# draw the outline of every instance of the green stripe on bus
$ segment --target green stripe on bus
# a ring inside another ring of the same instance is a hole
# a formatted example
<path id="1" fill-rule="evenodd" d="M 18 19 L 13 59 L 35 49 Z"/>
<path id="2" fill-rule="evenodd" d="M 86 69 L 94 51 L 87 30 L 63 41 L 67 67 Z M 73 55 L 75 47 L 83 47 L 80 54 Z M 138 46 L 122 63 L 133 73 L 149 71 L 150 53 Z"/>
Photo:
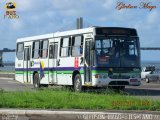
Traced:
<path id="1" fill-rule="evenodd" d="M 92 70 L 92 73 L 95 74 L 103 73 L 104 74 L 109 73 L 107 71 L 103 70 Z"/>
<path id="2" fill-rule="evenodd" d="M 16 71 L 15 74 L 23 74 L 23 71 Z"/>
<path id="3" fill-rule="evenodd" d="M 44 71 L 44 74 L 56 74 L 54 73 L 61 74 L 71 74 L 74 72 L 72 71 Z M 108 72 L 104 70 L 97 70 L 99 71 L 95 70 L 92 70 L 92 74 L 108 74 Z M 139 72 L 132 71 L 132 72 L 125 73 L 121 73 L 121 75 L 132 75 L 139 74 Z M 27 74 L 27 71 L 16 71 L 15 74 Z M 84 70 L 80 70 L 80 73 L 83 74 L 84 74 Z M 29 74 L 33 74 L 33 71 L 28 71 Z M 114 75 L 118 75 L 120 73 L 114 73 L 114 70 L 113 73 Z M 39 70 L 38 73 L 40 74 Z"/>

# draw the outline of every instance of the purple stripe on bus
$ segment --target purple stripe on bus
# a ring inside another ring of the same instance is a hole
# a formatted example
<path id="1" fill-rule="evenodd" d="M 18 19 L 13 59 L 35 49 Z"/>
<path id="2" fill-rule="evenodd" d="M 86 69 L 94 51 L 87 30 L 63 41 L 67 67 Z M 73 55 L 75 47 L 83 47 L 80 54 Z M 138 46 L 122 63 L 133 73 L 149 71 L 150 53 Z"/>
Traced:
<path id="1" fill-rule="evenodd" d="M 73 70 L 77 70 L 84 69 L 84 67 L 75 68 L 73 67 L 53 67 L 51 68 L 44 68 L 44 71 L 55 70 L 60 71 L 64 70 L 62 71 Z M 29 69 L 25 68 L 15 68 L 16 71 L 28 71 L 26 70 L 31 71 L 38 71 L 41 69 L 39 68 L 27 68 Z"/>
<path id="2" fill-rule="evenodd" d="M 69 71 L 79 70 L 80 72 L 81 68 L 83 71 L 85 67 L 80 67 L 76 68 L 72 67 L 53 67 L 51 68 L 44 68 L 44 71 L 56 71 L 54 70 L 59 71 L 68 71 L 71 70 Z M 108 71 L 110 69 L 106 67 L 91 67 L 91 70 L 104 70 Z M 28 68 L 28 71 L 40 71 L 40 68 Z M 15 68 L 16 71 L 27 71 L 27 68 Z"/>

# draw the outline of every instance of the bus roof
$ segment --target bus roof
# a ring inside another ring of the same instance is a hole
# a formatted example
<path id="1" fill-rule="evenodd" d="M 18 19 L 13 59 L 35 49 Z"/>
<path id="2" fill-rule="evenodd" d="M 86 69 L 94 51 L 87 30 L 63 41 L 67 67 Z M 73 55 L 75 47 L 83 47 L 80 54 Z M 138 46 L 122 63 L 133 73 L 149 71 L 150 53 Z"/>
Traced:
<path id="1" fill-rule="evenodd" d="M 71 30 L 59 32 L 60 31 L 53 33 L 40 35 L 28 37 L 21 38 L 17 39 L 17 42 L 22 42 L 35 40 L 46 39 L 57 37 L 69 36 L 70 35 L 75 35 L 87 33 L 92 33 L 96 27 L 96 30 L 98 30 L 99 28 L 111 30 L 116 29 L 122 29 L 126 30 L 125 29 L 133 32 L 134 30 L 134 34 L 138 34 L 136 33 L 136 29 L 132 28 L 116 27 L 106 27 L 94 26 L 92 27 L 80 29 Z M 95 33 L 96 32 L 98 31 L 95 31 Z M 119 32 L 120 34 L 120 31 Z"/>
<path id="2" fill-rule="evenodd" d="M 96 27 L 89 27 L 91 28 L 87 28 L 72 30 L 60 32 L 58 32 L 47 34 L 34 36 L 21 38 L 17 39 L 17 42 L 22 42 L 36 40 L 42 39 L 46 39 L 56 37 L 64 36 L 73 35 L 79 34 L 90 33 L 94 31 L 92 30 Z"/>
<path id="3" fill-rule="evenodd" d="M 51 34 L 38 35 L 36 36 L 26 37 L 17 39 L 17 42 L 22 42 L 34 40 L 42 39 L 53 38 L 53 33 L 49 33 Z"/>

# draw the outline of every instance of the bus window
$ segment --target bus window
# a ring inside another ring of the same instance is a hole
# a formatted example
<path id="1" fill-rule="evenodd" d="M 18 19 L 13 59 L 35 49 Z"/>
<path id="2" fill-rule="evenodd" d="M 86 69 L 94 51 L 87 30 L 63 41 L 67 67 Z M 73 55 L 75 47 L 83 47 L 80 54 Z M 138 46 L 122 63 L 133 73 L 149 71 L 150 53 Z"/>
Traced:
<path id="1" fill-rule="evenodd" d="M 56 59 L 57 59 L 58 51 L 58 44 L 55 44 L 54 47 L 54 53 L 53 58 Z"/>
<path id="2" fill-rule="evenodd" d="M 50 45 L 49 52 L 49 58 L 52 59 L 57 59 L 58 48 L 58 44 L 56 43 L 57 44 Z"/>
<path id="3" fill-rule="evenodd" d="M 75 36 L 77 37 L 73 37 L 72 40 L 72 56 L 77 57 L 77 56 L 81 56 L 83 53 L 83 37 L 81 36 Z"/>
<path id="4" fill-rule="evenodd" d="M 112 53 L 113 55 L 112 50 L 109 49 L 113 49 L 112 46 L 113 48 L 112 44 L 113 44 L 111 40 L 112 39 L 102 39 L 104 40 L 99 39 L 101 40 L 96 40 L 96 54 L 102 56 L 104 56 L 108 55 L 109 56 L 110 55 L 111 57 Z"/>
<path id="5" fill-rule="evenodd" d="M 17 46 L 17 53 L 16 53 L 18 60 L 22 60 L 23 58 L 23 53 L 24 47 L 23 43 L 18 43 Z"/>
<path id="6" fill-rule="evenodd" d="M 44 40 L 43 42 L 42 40 L 42 54 L 41 52 L 42 58 L 47 58 L 48 56 L 48 40 Z"/>
<path id="7" fill-rule="evenodd" d="M 130 45 L 129 43 L 129 55 L 136 55 L 137 57 L 138 52 L 137 54 L 137 49 L 135 43 L 133 42 L 132 41 Z"/>
<path id="8" fill-rule="evenodd" d="M 29 48 L 25 48 L 24 51 L 24 61 L 26 61 L 30 60 L 30 53 Z"/>
<path id="9" fill-rule="evenodd" d="M 39 41 L 35 41 L 34 43 L 33 41 L 33 49 L 32 54 L 32 58 L 35 58 L 36 59 L 40 57 L 39 55 L 39 51 L 40 43 Z"/>
<path id="10" fill-rule="evenodd" d="M 60 52 L 61 50 L 60 55 L 62 57 L 66 57 L 70 55 L 69 51 L 70 53 L 70 38 L 69 37 L 67 38 L 62 38 L 61 41 L 61 45 Z"/>
<path id="11" fill-rule="evenodd" d="M 52 59 L 54 55 L 54 46 L 52 45 L 50 45 L 49 50 L 49 58 Z"/>

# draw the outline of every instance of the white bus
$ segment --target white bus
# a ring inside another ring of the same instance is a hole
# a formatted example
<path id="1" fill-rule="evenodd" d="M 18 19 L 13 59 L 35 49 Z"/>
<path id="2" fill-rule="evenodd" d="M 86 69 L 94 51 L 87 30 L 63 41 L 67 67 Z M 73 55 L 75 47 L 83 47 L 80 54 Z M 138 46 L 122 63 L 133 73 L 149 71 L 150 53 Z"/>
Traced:
<path id="1" fill-rule="evenodd" d="M 31 37 L 21 38 L 17 40 L 17 44 L 15 66 L 15 79 L 20 82 L 33 84 L 37 88 L 43 85 L 64 85 L 73 86 L 75 91 L 81 91 L 83 86 L 102 87 L 109 86 L 113 86 L 116 88 L 123 88 L 127 85 L 141 85 L 140 76 L 141 71 L 140 66 L 140 50 L 139 39 L 136 30 L 131 28 L 109 27 L 91 27 L 89 28 L 79 29 L 61 32 L 59 32 Z"/>

